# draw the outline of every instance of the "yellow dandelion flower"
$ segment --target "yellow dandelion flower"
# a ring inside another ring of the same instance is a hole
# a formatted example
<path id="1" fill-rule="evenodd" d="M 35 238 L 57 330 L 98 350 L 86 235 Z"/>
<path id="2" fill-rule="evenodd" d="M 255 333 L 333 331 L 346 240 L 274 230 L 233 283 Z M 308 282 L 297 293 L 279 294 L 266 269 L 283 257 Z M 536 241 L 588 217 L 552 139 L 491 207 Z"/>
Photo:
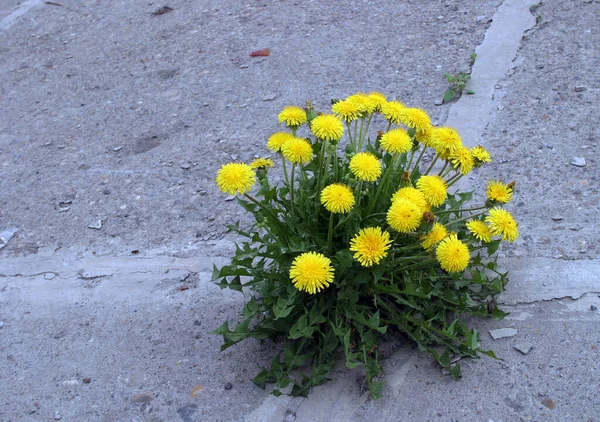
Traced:
<path id="1" fill-rule="evenodd" d="M 442 240 L 437 247 L 436 252 L 436 257 L 442 269 L 448 272 L 463 272 L 468 265 L 470 258 L 470 254 L 467 245 L 458 239 L 456 234 L 451 234 L 451 235 Z"/>
<path id="2" fill-rule="evenodd" d="M 475 165 L 478 167 L 485 163 L 491 162 L 491 158 L 490 154 L 484 147 L 480 146 L 476 146 L 471 151 L 475 161 Z"/>
<path id="3" fill-rule="evenodd" d="M 400 128 L 391 130 L 383 135 L 380 142 L 383 149 L 391 154 L 402 154 L 408 152 L 412 149 L 412 141 L 406 130 Z"/>
<path id="4" fill-rule="evenodd" d="M 428 203 L 435 207 L 436 207 L 444 203 L 447 197 L 447 188 L 445 182 L 440 176 L 434 175 L 426 175 L 419 178 L 416 183 L 417 187 L 424 195 Z"/>
<path id="5" fill-rule="evenodd" d="M 267 144 L 268 149 L 274 152 L 280 152 L 283 145 L 286 141 L 294 137 L 291 133 L 285 132 L 277 132 L 269 137 Z"/>
<path id="6" fill-rule="evenodd" d="M 360 152 L 353 156 L 349 162 L 349 166 L 353 174 L 360 179 L 365 181 L 372 182 L 378 179 L 382 172 L 381 164 L 375 155 L 365 152 Z"/>
<path id="7" fill-rule="evenodd" d="M 432 146 L 441 154 L 445 154 L 447 155 L 457 150 L 463 146 L 462 141 L 458 133 L 455 129 L 447 127 L 442 127 L 440 128 L 435 128 L 432 134 Z"/>
<path id="8" fill-rule="evenodd" d="M 404 108 L 400 115 L 400 119 L 403 124 L 410 128 L 414 129 L 418 132 L 427 130 L 431 125 L 430 118 L 425 110 L 417 108 Z"/>
<path id="9" fill-rule="evenodd" d="M 289 274 L 293 284 L 298 290 L 307 292 L 310 294 L 314 294 L 328 287 L 334 281 L 334 270 L 331 264 L 331 260 L 320 253 L 312 252 L 307 252 L 296 257 L 292 263 Z"/>
<path id="10" fill-rule="evenodd" d="M 369 227 L 362 230 L 351 239 L 350 244 L 350 251 L 355 253 L 354 258 L 358 260 L 362 266 L 367 267 L 379 264 L 381 260 L 387 256 L 387 252 L 392 242 L 389 234 L 387 231 L 383 231 L 380 227 Z"/>
<path id="11" fill-rule="evenodd" d="M 355 102 L 345 100 L 343 101 L 339 101 L 332 106 L 332 110 L 336 116 L 348 123 L 357 120 L 361 114 L 361 110 L 358 104 Z"/>
<path id="12" fill-rule="evenodd" d="M 494 202 L 507 203 L 511 201 L 513 194 L 513 190 L 510 186 L 498 181 L 493 180 L 488 183 L 487 196 L 490 201 Z"/>
<path id="13" fill-rule="evenodd" d="M 463 146 L 454 151 L 449 154 L 449 160 L 452 164 L 454 168 L 458 170 L 461 174 L 465 175 L 472 171 L 474 164 L 474 159 L 471 150 Z"/>
<path id="14" fill-rule="evenodd" d="M 475 238 L 483 242 L 491 242 L 493 234 L 490 228 L 484 221 L 478 220 L 472 220 L 466 223 L 467 228 Z"/>
<path id="15" fill-rule="evenodd" d="M 278 117 L 279 123 L 285 123 L 288 127 L 292 128 L 296 128 L 298 127 L 307 121 L 306 111 L 300 107 L 296 106 L 287 106 L 279 113 Z"/>
<path id="16" fill-rule="evenodd" d="M 411 201 L 401 198 L 393 202 L 387 213 L 386 219 L 389 225 L 398 232 L 405 233 L 413 232 L 420 226 L 423 215 L 423 210 Z"/>
<path id="17" fill-rule="evenodd" d="M 427 147 L 433 147 L 433 135 L 435 127 L 431 126 L 428 127 L 422 130 L 416 131 L 416 135 L 415 137 L 417 141 Z"/>
<path id="18" fill-rule="evenodd" d="M 256 181 L 256 175 L 249 165 L 242 163 L 228 163 L 230 164 L 223 165 L 217 174 L 216 183 L 220 190 L 225 193 L 232 195 L 238 193 L 243 194 L 251 190 Z"/>
<path id="19" fill-rule="evenodd" d="M 368 97 L 372 100 L 375 105 L 375 111 L 379 112 L 382 110 L 382 106 L 386 103 L 386 99 L 387 100 L 385 95 L 379 92 L 372 92 L 368 94 Z"/>
<path id="20" fill-rule="evenodd" d="M 420 237 L 422 247 L 429 252 L 431 252 L 437 243 L 444 239 L 448 234 L 448 232 L 445 226 L 437 222 L 435 222 L 430 232 Z"/>
<path id="21" fill-rule="evenodd" d="M 308 163 L 312 160 L 313 156 L 313 152 L 311 144 L 305 139 L 294 137 L 286 141 L 281 148 L 282 153 L 284 157 L 288 160 L 293 163 L 299 163 L 304 164 Z"/>
<path id="22" fill-rule="evenodd" d="M 355 203 L 355 199 L 352 190 L 347 185 L 336 183 L 327 186 L 322 190 L 320 200 L 323 206 L 329 211 L 333 213 L 346 213 L 351 211 Z"/>
<path id="23" fill-rule="evenodd" d="M 346 101 L 355 103 L 361 111 L 361 113 L 368 114 L 372 114 L 376 109 L 378 103 L 371 97 L 363 93 L 356 93 L 356 94 L 349 96 Z"/>
<path id="24" fill-rule="evenodd" d="M 270 168 L 274 166 L 274 163 L 272 159 L 268 158 L 259 158 L 254 160 L 254 161 L 250 163 L 250 167 L 253 169 L 263 169 Z"/>
<path id="25" fill-rule="evenodd" d="M 342 138 L 344 131 L 344 126 L 340 119 L 332 115 L 323 114 L 314 118 L 311 123 L 311 131 L 319 139 L 331 141 L 338 141 Z"/>
<path id="26" fill-rule="evenodd" d="M 419 190 L 411 186 L 401 188 L 393 194 L 391 200 L 392 203 L 399 199 L 405 199 L 409 200 L 421 208 L 423 212 L 427 212 L 431 211 L 431 205 L 427 201 L 424 194 Z"/>
<path id="27" fill-rule="evenodd" d="M 389 102 L 382 104 L 382 109 L 381 111 L 387 120 L 392 123 L 397 124 L 402 123 L 401 119 L 402 115 L 402 111 L 407 107 L 404 104 L 398 101 L 389 101 Z"/>
<path id="28" fill-rule="evenodd" d="M 494 208 L 489 211 L 489 215 L 484 219 L 489 225 L 493 235 L 503 236 L 501 239 L 509 242 L 513 242 L 519 237 L 518 225 L 513 216 L 506 210 L 499 208 Z"/>

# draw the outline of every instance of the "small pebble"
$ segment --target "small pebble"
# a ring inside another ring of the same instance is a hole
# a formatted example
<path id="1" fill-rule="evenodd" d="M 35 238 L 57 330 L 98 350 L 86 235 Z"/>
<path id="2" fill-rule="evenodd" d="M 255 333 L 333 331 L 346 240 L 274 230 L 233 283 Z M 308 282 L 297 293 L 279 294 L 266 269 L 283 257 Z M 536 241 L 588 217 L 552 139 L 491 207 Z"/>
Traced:
<path id="1" fill-rule="evenodd" d="M 187 170 L 191 168 L 189 167 L 191 167 L 189 163 L 185 163 L 180 166 L 182 169 Z"/>
<path id="2" fill-rule="evenodd" d="M 232 383 L 228 382 L 224 385 L 225 390 L 231 390 L 233 386 Z"/>
<path id="3" fill-rule="evenodd" d="M 576 86 L 575 88 L 574 86 L 574 91 L 577 92 L 582 92 L 587 90 L 587 88 L 582 86 Z"/>
<path id="4" fill-rule="evenodd" d="M 513 348 L 525 355 L 527 355 L 531 350 L 533 346 L 531 344 L 527 343 L 519 343 L 521 344 L 516 344 L 512 347 L 515 347 Z"/>
<path id="5" fill-rule="evenodd" d="M 561 221 L 564 217 L 561 215 L 554 215 L 553 217 L 552 215 L 552 220 L 555 221 Z"/>
<path id="6" fill-rule="evenodd" d="M 105 189 L 101 192 L 105 195 L 109 195 L 111 193 L 110 189 Z"/>
<path id="7" fill-rule="evenodd" d="M 2 321 L 0 321 L 0 329 L 3 328 L 4 324 L 4 322 Z"/>
<path id="8" fill-rule="evenodd" d="M 227 196 L 229 197 L 225 198 L 225 201 L 228 202 L 233 201 L 235 198 L 235 196 Z"/>
<path id="9" fill-rule="evenodd" d="M 591 311 L 596 311 L 598 309 L 596 305 L 591 305 L 590 308 Z"/>
<path id="10" fill-rule="evenodd" d="M 586 162 L 585 158 L 581 157 L 574 157 L 572 161 L 571 160 L 571 165 L 579 167 L 584 167 L 586 166 Z"/>
<path id="11" fill-rule="evenodd" d="M 82 380 L 84 384 L 88 384 L 91 383 L 91 378 L 89 377 L 84 377 Z"/>
<path id="12" fill-rule="evenodd" d="M 266 93 L 262 98 L 263 101 L 269 101 L 274 100 L 277 96 L 277 94 L 273 93 Z"/>
<path id="13" fill-rule="evenodd" d="M 60 420 L 62 417 L 61 413 L 58 411 L 56 411 L 54 417 L 55 420 Z"/>
<path id="14" fill-rule="evenodd" d="M 120 150 L 124 147 L 122 146 L 116 146 L 118 147 L 114 147 L 113 150 L 115 152 L 121 151 Z"/>

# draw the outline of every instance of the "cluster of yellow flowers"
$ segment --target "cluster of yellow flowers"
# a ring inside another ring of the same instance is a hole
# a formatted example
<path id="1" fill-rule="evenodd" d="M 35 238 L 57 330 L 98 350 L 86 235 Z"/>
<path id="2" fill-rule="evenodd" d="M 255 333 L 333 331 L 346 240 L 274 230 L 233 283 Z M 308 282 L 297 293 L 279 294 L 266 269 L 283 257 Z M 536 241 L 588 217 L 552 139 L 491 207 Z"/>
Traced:
<path id="1" fill-rule="evenodd" d="M 286 159 L 294 166 L 303 166 L 316 159 L 310 139 L 298 136 L 298 131 L 306 122 L 312 135 L 323 144 L 337 144 L 346 132 L 353 151 L 348 163 L 351 178 L 339 177 L 327 186 L 317 185 L 319 202 L 331 215 L 351 213 L 360 203 L 360 190 L 363 183 L 371 183 L 375 202 L 384 183 L 397 183 L 398 188 L 390 198 L 384 219 L 390 230 L 417 238 L 424 251 L 435 257 L 441 268 L 448 272 L 460 272 L 466 269 L 470 260 L 469 242 L 459 239 L 457 233 L 451 230 L 456 221 L 440 225 L 436 212 L 447 212 L 443 206 L 447 200 L 449 187 L 473 169 L 491 161 L 490 154 L 482 147 L 469 148 L 465 146 L 456 130 L 446 127 L 434 127 L 425 110 L 408 107 L 398 101 L 388 101 L 382 93 L 357 93 L 332 105 L 332 114 L 307 115 L 307 110 L 294 106 L 285 107 L 277 117 L 290 130 L 275 133 L 268 138 L 267 148 L 282 156 L 284 169 Z M 475 210 L 486 209 L 463 219 L 473 242 L 492 242 L 494 235 L 504 241 L 513 242 L 518 238 L 518 226 L 511 213 L 497 206 L 510 202 L 514 186 L 491 180 L 488 185 L 486 206 Z M 291 266 L 289 277 L 298 289 L 314 294 L 329 286 L 334 281 L 334 269 L 330 259 L 320 252 L 310 251 L 297 256 Z M 361 266 L 368 267 L 380 264 L 394 245 L 390 232 L 379 226 L 362 228 L 350 241 L 348 248 Z M 233 195 L 240 193 L 252 199 L 248 194 L 256 182 L 256 171 L 274 166 L 273 160 L 261 158 L 248 165 L 241 163 L 226 164 L 218 172 L 216 183 L 223 192 Z M 387 131 L 379 133 L 375 147 L 383 154 L 391 154 L 391 161 L 386 164 L 377 155 L 362 148 L 370 122 L 377 114 L 387 121 Z M 435 158 L 426 171 L 413 182 L 411 176 L 421 173 L 418 167 L 426 149 L 434 149 Z M 390 172 L 397 171 L 401 155 L 405 158 L 401 182 L 388 180 Z M 438 158 L 446 162 L 438 174 L 430 174 Z M 342 180 L 356 182 L 357 186 L 346 185 Z M 292 198 L 293 202 L 293 173 L 292 169 Z M 429 227 L 425 234 L 421 227 Z"/>

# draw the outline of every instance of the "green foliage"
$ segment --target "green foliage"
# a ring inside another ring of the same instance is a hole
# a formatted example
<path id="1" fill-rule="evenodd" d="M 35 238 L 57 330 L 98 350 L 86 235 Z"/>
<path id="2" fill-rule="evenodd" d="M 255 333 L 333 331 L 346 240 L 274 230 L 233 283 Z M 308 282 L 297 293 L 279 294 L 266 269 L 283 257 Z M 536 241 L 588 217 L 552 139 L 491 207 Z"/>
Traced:
<path id="1" fill-rule="evenodd" d="M 449 73 L 445 74 L 446 79 L 451 85 L 444 94 L 443 101 L 445 103 L 451 102 L 460 97 L 465 89 L 467 82 L 471 79 L 471 75 L 464 72 L 460 72 L 454 75 Z M 474 52 L 471 57 L 474 63 L 474 61 L 477 55 Z M 466 90 L 467 94 L 475 94 L 475 92 L 471 90 Z"/>
<path id="2" fill-rule="evenodd" d="M 271 185 L 266 170 L 257 170 L 258 188 L 254 197 L 248 194 L 237 197 L 240 205 L 256 219 L 252 227 L 242 228 L 237 222 L 228 228 L 240 238 L 230 264 L 214 269 L 212 277 L 220 287 L 249 292 L 249 298 L 235 327 L 227 320 L 213 332 L 223 337 L 223 350 L 249 338 L 282 342 L 282 351 L 252 380 L 261 388 L 274 384 L 273 394 L 307 395 L 311 387 L 326 382 L 337 359 L 342 355 L 348 368 L 363 367 L 370 393 L 375 398 L 380 396 L 383 385 L 381 379 L 382 369 L 378 347 L 382 335 L 392 328 L 401 331 L 457 379 L 462 375 L 458 358 L 485 355 L 495 358 L 494 352 L 481 349 L 477 330 L 467 327 L 466 316 L 491 316 L 501 319 L 505 314 L 491 305 L 508 281 L 507 274 L 499 272 L 494 254 L 500 243 L 499 238 L 484 243 L 466 229 L 466 223 L 484 217 L 488 209 L 499 204 L 490 200 L 481 206 L 469 208 L 473 193 L 449 193 L 443 204 L 423 213 L 423 220 L 419 228 L 409 233 L 393 232 L 386 220 L 386 212 L 391 204 L 391 196 L 401 187 L 414 186 L 422 175 L 437 174 L 450 186 L 463 176 L 450 161 L 440 170 L 431 165 L 423 172 L 420 162 L 427 147 L 417 142 L 415 130 L 409 130 L 414 147 L 409 153 L 393 156 L 382 149 L 378 138 L 373 141 L 368 137 L 370 123 L 383 118 L 375 114 L 363 113 L 358 121 L 347 125 L 348 143 L 341 148 L 338 143 L 316 139 L 311 140 L 316 158 L 306 166 L 294 165 L 289 178 L 290 163 L 282 166 L 285 176 L 283 185 Z M 329 258 L 335 271 L 333 283 L 314 295 L 297 289 L 290 279 L 290 270 L 296 258 L 307 251 L 319 252 Z M 425 250 L 421 244 L 422 237 L 432 230 L 433 221 L 444 226 L 469 248 L 471 255 L 465 271 L 449 272 L 442 269 L 433 250 Z M 350 241 L 362 228 L 376 226 L 392 232 L 392 244 L 381 261 L 370 267 L 364 267 L 350 249 Z M 326 210 L 319 199 L 323 188 L 332 183 L 343 183 L 352 188 L 357 202 L 349 213 L 334 214 Z M 359 151 L 369 151 L 377 157 L 382 167 L 382 173 L 376 182 L 363 182 L 350 170 L 349 161 Z M 307 114 L 309 123 L 317 114 L 309 107 Z M 295 136 L 299 128 L 290 128 Z M 384 120 L 388 130 L 393 125 Z"/>

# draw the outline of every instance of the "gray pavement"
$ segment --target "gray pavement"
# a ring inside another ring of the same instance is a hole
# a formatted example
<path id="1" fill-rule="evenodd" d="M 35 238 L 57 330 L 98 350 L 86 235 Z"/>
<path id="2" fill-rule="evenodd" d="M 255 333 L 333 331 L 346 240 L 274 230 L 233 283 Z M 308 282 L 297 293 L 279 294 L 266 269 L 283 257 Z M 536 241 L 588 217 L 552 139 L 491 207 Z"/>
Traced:
<path id="1" fill-rule="evenodd" d="M 555 1 L 543 3 L 509 0 L 498 2 L 403 4 L 399 15 L 395 3 L 345 4 L 346 10 L 315 3 L 300 11 L 286 2 L 283 6 L 177 2 L 161 23 L 146 16 L 161 5 L 137 2 L 112 4 L 60 2 L 63 6 L 37 5 L 17 17 L 0 1 L 2 23 L 14 17 L 10 26 L 0 24 L 0 39 L 14 43 L 0 47 L 0 204 L 0 231 L 15 226 L 19 231 L 0 252 L 0 420 L 155 421 L 597 421 L 600 414 L 600 233 L 597 216 L 600 77 L 598 65 L 600 1 Z M 468 144 L 484 144 L 497 160 L 470 180 L 478 187 L 491 177 L 514 178 L 519 189 L 512 210 L 520 221 L 521 241 L 502 250 L 501 265 L 510 271 L 510 283 L 498 302 L 511 314 L 503 321 L 475 320 L 485 347 L 494 349 L 500 358 L 462 361 L 464 377 L 457 383 L 441 372 L 431 359 L 400 339 L 388 338 L 382 347 L 387 382 L 382 400 L 372 401 L 364 391 L 360 371 L 337 367 L 331 382 L 315 388 L 308 398 L 273 397 L 249 381 L 277 348 L 250 341 L 219 353 L 220 339 L 208 333 L 227 318 L 235 319 L 245 299 L 239 293 L 220 290 L 209 281 L 213 263 L 225 263 L 233 242 L 215 227 L 236 215 L 232 205 L 213 191 L 211 173 L 233 153 L 248 159 L 274 126 L 245 125 L 249 115 L 271 116 L 289 102 L 343 95 L 358 90 L 381 90 L 427 108 L 437 121 L 458 127 Z M 134 65 L 140 57 L 121 55 L 122 65 L 85 59 L 93 47 L 111 57 L 113 41 L 148 52 L 155 44 L 168 58 L 151 73 L 177 68 L 175 75 L 152 85 Z M 476 46 L 478 55 L 472 73 L 473 94 L 449 106 L 433 107 L 445 88 L 437 65 L 450 72 L 454 58 L 465 64 Z M 382 28 L 393 19 L 408 16 L 429 28 L 424 33 L 407 23 L 414 50 L 392 47 L 393 39 L 353 31 L 367 13 L 380 15 Z M 305 79 L 289 67 L 297 59 L 277 57 L 281 34 L 302 53 L 299 60 L 314 64 Z M 303 29 L 317 38 L 333 33 L 329 45 L 316 40 L 317 51 L 304 48 L 285 7 L 302 17 Z M 260 63 L 247 61 L 247 51 L 268 46 L 274 54 Z M 362 51 L 368 64 L 355 64 L 355 55 L 339 57 L 349 41 Z M 214 120 L 196 117 L 205 100 L 217 106 Z M 203 69 L 207 71 L 196 99 L 186 88 Z M 111 95 L 82 89 L 91 79 L 112 88 Z M 487 332 L 499 328 L 515 328 L 515 336 L 494 340 Z M 198 68 L 191 59 L 192 47 L 212 53 Z M 141 112 L 123 107 L 154 99 L 156 103 Z M 69 211 L 57 212 L 56 203 L 70 199 Z M 85 228 L 97 218 L 105 221 L 101 230 Z M 586 167 L 572 166 L 573 157 L 585 157 Z M 338 81 L 331 82 L 344 65 L 351 69 Z M 133 154 L 115 157 L 114 145 Z M 201 37 L 203 45 L 195 46 L 187 35 Z M 215 132 L 225 129 L 237 135 L 228 138 Z M 131 24 L 142 19 L 157 28 Z M 375 75 L 369 84 L 365 81 L 367 68 Z M 127 119 L 141 127 L 125 130 Z M 166 134 L 152 145 L 152 133 Z M 190 161 L 192 169 L 181 169 L 178 164 Z M 51 100 L 43 98 L 48 88 L 54 92 Z M 232 43 L 227 51 L 218 36 Z M 261 21 L 274 26 L 259 31 Z M 245 30 L 251 42 L 240 42 Z M 98 40 L 104 30 L 108 43 Z M 210 155 L 201 155 L 214 144 Z"/>

